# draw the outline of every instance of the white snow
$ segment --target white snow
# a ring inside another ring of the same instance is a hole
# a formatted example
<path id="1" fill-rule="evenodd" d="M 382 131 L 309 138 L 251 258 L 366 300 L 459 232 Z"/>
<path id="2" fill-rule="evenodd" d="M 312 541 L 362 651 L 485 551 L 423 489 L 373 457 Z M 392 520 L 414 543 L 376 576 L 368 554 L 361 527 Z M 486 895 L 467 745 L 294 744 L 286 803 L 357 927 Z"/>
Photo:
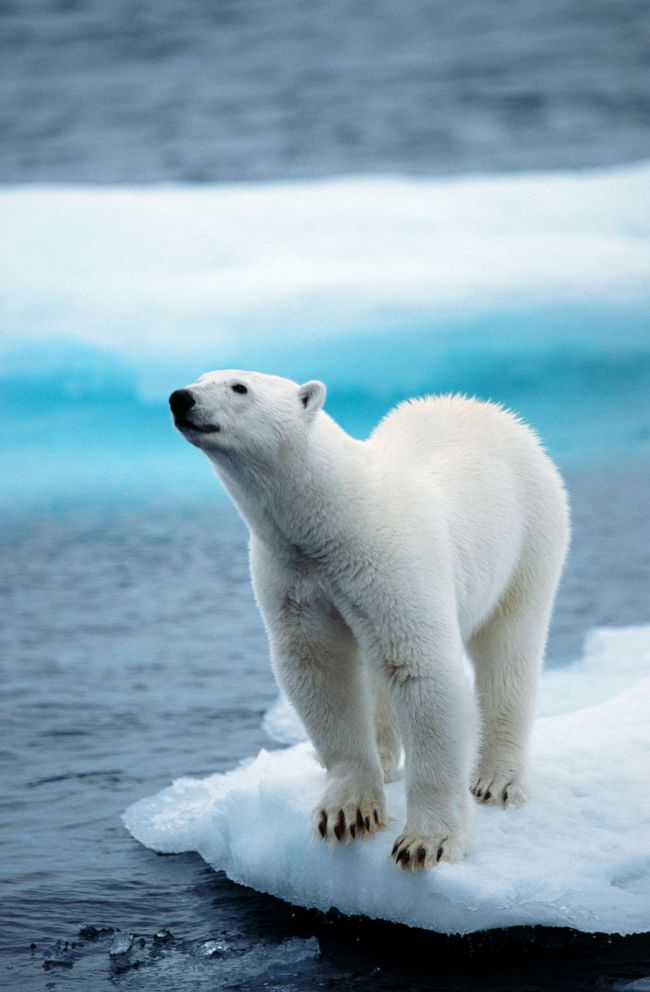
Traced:
<path id="1" fill-rule="evenodd" d="M 400 831 L 404 817 L 403 782 L 387 786 L 389 811 L 394 822 L 378 836 L 341 849 L 309 842 L 309 814 L 322 789 L 324 776 L 307 743 L 260 755 L 233 771 L 199 780 L 181 779 L 159 794 L 133 804 L 123 816 L 131 835 L 149 847 L 167 853 L 194 850 L 235 881 L 282 898 L 294 904 L 380 918 L 447 933 L 521 924 L 568 926 L 585 931 L 627 934 L 650 930 L 650 646 L 650 627 L 595 630 L 579 663 L 545 672 L 533 745 L 533 778 L 530 802 L 517 811 L 477 807 L 473 850 L 464 862 L 417 875 L 401 872 L 387 859 L 394 835 Z M 301 728 L 284 707 L 266 716 L 266 729 L 285 740 L 300 737 Z"/>
<path id="2" fill-rule="evenodd" d="M 631 307 L 648 300 L 650 268 L 650 163 L 608 169 L 454 179 L 366 177 L 280 184 L 140 187 L 0 187 L 0 229 L 8 246 L 0 272 L 0 324 L 8 338 L 20 342 L 64 338 L 107 349 L 137 369 L 146 390 L 156 368 L 219 366 L 234 360 L 259 366 L 272 360 L 280 339 L 292 346 L 359 333 L 376 333 L 419 321 L 429 330 L 458 316 L 549 306 Z M 589 326 L 575 331 L 588 342 Z"/>

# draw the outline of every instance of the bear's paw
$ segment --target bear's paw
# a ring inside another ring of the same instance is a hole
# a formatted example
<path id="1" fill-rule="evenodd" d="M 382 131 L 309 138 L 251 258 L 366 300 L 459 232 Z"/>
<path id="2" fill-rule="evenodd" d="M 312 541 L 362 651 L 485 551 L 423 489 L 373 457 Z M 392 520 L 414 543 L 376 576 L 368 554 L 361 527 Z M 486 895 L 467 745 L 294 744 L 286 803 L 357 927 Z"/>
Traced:
<path id="1" fill-rule="evenodd" d="M 465 831 L 452 832 L 443 828 L 430 834 L 410 833 L 406 827 L 404 832 L 395 841 L 390 856 L 400 869 L 415 871 L 434 867 L 442 861 L 453 862 L 461 860 L 469 850 L 469 840 Z"/>
<path id="2" fill-rule="evenodd" d="M 525 783 L 522 775 L 512 769 L 506 770 L 485 767 L 481 769 L 474 777 L 470 789 L 477 801 L 482 804 L 517 807 L 522 805 L 526 802 L 527 796 Z"/>
<path id="3" fill-rule="evenodd" d="M 313 832 L 316 840 L 326 839 L 333 842 L 346 844 L 358 838 L 371 836 L 386 825 L 387 817 L 384 797 L 381 791 L 356 790 L 348 784 L 338 786 L 331 784 L 321 802 L 314 810 L 312 817 Z"/>

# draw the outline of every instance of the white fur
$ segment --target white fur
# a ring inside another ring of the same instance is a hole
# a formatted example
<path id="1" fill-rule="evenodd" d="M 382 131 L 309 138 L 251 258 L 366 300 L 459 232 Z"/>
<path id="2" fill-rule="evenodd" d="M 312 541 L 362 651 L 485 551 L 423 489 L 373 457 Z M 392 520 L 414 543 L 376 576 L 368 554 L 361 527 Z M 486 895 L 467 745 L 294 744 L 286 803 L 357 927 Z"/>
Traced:
<path id="1" fill-rule="evenodd" d="M 560 476 L 531 430 L 499 406 L 457 396 L 430 397 L 400 404 L 364 442 L 349 437 L 322 409 L 326 387 L 314 381 L 304 385 L 254 372 L 222 371 L 204 375 L 189 388 L 196 402 L 180 430 L 206 453 L 250 529 L 250 564 L 255 595 L 267 628 L 274 674 L 298 712 L 329 774 L 326 792 L 314 812 L 314 834 L 345 842 L 376 831 L 387 822 L 382 781 L 395 777 L 401 737 L 405 752 L 407 821 L 391 852 L 400 866 L 415 868 L 462 857 L 469 847 L 470 785 L 479 801 L 517 804 L 525 799 L 527 745 L 552 606 L 569 538 L 568 504 Z M 475 665 L 475 694 L 470 691 L 464 672 L 464 650 Z M 245 395 L 232 390 L 234 384 L 246 386 Z"/>

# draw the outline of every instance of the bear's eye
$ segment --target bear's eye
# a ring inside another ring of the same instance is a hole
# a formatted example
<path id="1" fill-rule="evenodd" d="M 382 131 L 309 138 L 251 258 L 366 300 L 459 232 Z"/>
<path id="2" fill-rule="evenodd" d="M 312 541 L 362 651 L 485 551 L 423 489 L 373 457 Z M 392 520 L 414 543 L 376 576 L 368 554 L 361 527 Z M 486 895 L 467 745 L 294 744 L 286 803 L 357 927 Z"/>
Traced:
<path id="1" fill-rule="evenodd" d="M 232 390 L 237 393 L 242 394 L 247 394 L 248 390 L 246 386 L 242 384 L 238 383 L 231 386 Z"/>

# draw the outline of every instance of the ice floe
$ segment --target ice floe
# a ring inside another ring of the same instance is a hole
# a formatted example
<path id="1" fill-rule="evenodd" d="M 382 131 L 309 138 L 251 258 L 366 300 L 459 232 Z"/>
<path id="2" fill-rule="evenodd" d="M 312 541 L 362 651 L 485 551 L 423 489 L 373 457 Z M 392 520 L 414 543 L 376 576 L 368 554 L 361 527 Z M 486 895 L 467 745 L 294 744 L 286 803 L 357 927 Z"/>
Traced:
<path id="1" fill-rule="evenodd" d="M 400 832 L 404 816 L 403 782 L 386 787 L 391 824 L 382 834 L 340 849 L 310 842 L 309 817 L 323 787 L 324 775 L 306 741 L 278 751 L 265 751 L 232 771 L 202 779 L 180 779 L 159 794 L 135 803 L 124 814 L 124 823 L 137 840 L 160 852 L 197 851 L 207 862 L 237 882 L 303 906 L 338 910 L 448 933 L 466 933 L 486 928 L 531 924 L 567 926 L 584 931 L 626 934 L 650 930 L 650 790 L 646 787 L 650 763 L 650 627 L 597 630 L 589 638 L 583 659 L 567 668 L 545 671 L 533 744 L 531 797 L 527 806 L 516 811 L 477 807 L 472 852 L 464 862 L 417 875 L 399 871 L 388 858 L 393 836 Z M 301 726 L 283 703 L 266 715 L 266 729 L 276 738 L 291 742 L 303 736 Z"/>

